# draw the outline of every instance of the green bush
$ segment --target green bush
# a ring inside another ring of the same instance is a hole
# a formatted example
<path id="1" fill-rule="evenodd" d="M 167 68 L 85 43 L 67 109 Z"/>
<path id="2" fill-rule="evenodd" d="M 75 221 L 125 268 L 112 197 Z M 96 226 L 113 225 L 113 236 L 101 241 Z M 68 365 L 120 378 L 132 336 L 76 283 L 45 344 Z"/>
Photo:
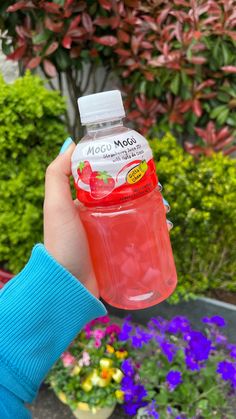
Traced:
<path id="1" fill-rule="evenodd" d="M 55 157 L 62 142 L 66 135 L 64 125 L 59 116 L 64 113 L 65 106 L 64 101 L 57 92 L 49 92 L 44 86 L 40 78 L 27 73 L 24 77 L 20 78 L 8 86 L 0 76 L 0 180 L 0 265 L 16 272 L 23 267 L 28 258 L 33 245 L 42 239 L 42 210 L 44 190 L 44 173 L 49 162 Z"/>
<path id="2" fill-rule="evenodd" d="M 172 299 L 176 299 L 180 295 L 184 296 L 192 294 L 203 294 L 212 289 L 222 289 L 236 292 L 236 234 L 236 162 L 220 153 L 214 154 L 210 157 L 203 156 L 196 162 L 193 157 L 184 152 L 171 135 L 167 134 L 162 140 L 154 140 L 151 144 L 156 162 L 160 181 L 164 186 L 164 196 L 170 202 L 172 209 L 170 217 L 174 224 L 174 228 L 171 233 L 171 237 L 178 274 L 179 284 L 177 291 Z"/>

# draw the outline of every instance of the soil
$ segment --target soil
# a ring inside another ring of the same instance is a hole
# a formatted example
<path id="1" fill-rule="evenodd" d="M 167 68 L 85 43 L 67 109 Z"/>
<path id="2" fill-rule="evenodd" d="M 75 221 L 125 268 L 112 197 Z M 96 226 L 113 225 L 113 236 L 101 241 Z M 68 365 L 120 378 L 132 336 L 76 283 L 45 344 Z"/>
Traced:
<path id="1" fill-rule="evenodd" d="M 236 305 L 236 292 L 230 292 L 222 290 L 212 290 L 207 293 L 207 297 L 213 298 L 228 303 Z"/>

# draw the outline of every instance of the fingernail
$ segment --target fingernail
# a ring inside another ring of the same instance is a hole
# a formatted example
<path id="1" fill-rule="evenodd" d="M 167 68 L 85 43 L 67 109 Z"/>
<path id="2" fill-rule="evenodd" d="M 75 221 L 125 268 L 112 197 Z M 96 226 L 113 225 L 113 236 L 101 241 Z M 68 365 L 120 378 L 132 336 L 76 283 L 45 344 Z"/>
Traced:
<path id="1" fill-rule="evenodd" d="M 159 181 L 158 184 L 159 191 L 163 191 L 161 190 L 163 189 L 161 183 Z"/>
<path id="2" fill-rule="evenodd" d="M 166 208 L 167 213 L 170 212 L 170 206 L 168 202 L 165 198 L 162 198 L 163 200 L 164 205 Z"/>
<path id="3" fill-rule="evenodd" d="M 68 137 L 63 144 L 60 150 L 59 155 L 64 153 L 68 148 L 73 141 L 71 137 Z"/>
<path id="4" fill-rule="evenodd" d="M 166 221 L 169 229 L 170 231 L 173 227 L 173 223 L 169 220 L 167 219 Z"/>

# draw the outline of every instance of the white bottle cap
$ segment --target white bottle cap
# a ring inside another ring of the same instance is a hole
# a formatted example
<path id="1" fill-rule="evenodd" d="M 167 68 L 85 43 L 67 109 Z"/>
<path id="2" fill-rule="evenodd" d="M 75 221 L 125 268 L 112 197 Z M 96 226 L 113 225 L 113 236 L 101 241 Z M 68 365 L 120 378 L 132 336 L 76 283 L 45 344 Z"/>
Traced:
<path id="1" fill-rule="evenodd" d="M 125 117 L 125 112 L 124 108 L 121 94 L 119 90 L 111 90 L 113 91 L 108 91 L 85 96 L 78 98 L 78 104 L 80 115 L 82 125 L 92 124 L 95 123 L 109 121 Z"/>

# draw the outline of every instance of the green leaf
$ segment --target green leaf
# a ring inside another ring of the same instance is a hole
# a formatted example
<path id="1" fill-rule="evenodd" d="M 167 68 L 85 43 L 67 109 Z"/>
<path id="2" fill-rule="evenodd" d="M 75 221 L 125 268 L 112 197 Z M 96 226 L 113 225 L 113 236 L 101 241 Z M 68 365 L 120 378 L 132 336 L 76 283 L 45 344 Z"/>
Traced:
<path id="1" fill-rule="evenodd" d="M 227 110 L 227 107 L 224 105 L 220 105 L 218 106 L 211 111 L 210 116 L 210 117 L 214 119 L 218 117 L 220 114 L 226 110 Z"/>
<path id="2" fill-rule="evenodd" d="M 66 71 L 66 69 L 70 66 L 71 62 L 71 60 L 68 54 L 61 48 L 60 48 L 56 51 L 55 56 L 55 58 L 56 64 L 59 70 L 62 71 Z"/>
<path id="3" fill-rule="evenodd" d="M 207 399 L 203 399 L 201 400 L 197 403 L 197 407 L 200 409 L 205 410 L 208 408 L 208 401 Z"/>
<path id="4" fill-rule="evenodd" d="M 181 73 L 181 78 L 184 85 L 186 85 L 186 86 L 191 84 L 191 80 L 188 76 L 184 70 L 182 70 Z"/>
<path id="5" fill-rule="evenodd" d="M 217 95 L 217 99 L 221 101 L 222 102 L 228 103 L 229 99 L 230 101 L 230 97 L 227 93 L 221 92 L 220 91 Z"/>
<path id="6" fill-rule="evenodd" d="M 90 58 L 90 55 L 88 50 L 82 50 L 80 54 L 81 57 L 86 60 Z M 105 47 L 101 46 L 103 50 L 103 48 Z"/>
<path id="7" fill-rule="evenodd" d="M 32 40 L 34 45 L 41 44 L 43 42 L 48 40 L 51 35 L 51 31 L 50 31 L 46 29 L 42 32 L 38 33 L 37 34 L 33 36 Z"/>
<path id="8" fill-rule="evenodd" d="M 213 52 L 213 56 L 216 61 L 218 61 L 219 57 L 220 54 L 221 56 L 220 45 L 220 38 L 217 38 L 216 42 L 214 44 L 212 52 Z"/>
<path id="9" fill-rule="evenodd" d="M 223 125 L 226 121 L 229 113 L 229 109 L 227 108 L 225 108 L 217 117 L 217 122 L 221 125 Z"/>
<path id="10" fill-rule="evenodd" d="M 146 90 L 147 81 L 145 80 L 144 80 L 140 83 L 140 87 L 139 90 L 140 94 L 145 94 Z"/>
<path id="11" fill-rule="evenodd" d="M 191 60 L 193 55 L 192 52 L 192 46 L 195 44 L 193 43 L 192 43 L 187 50 L 187 54 L 186 55 L 188 60 Z"/>
<path id="12" fill-rule="evenodd" d="M 170 90 L 176 95 L 177 95 L 179 91 L 180 81 L 180 74 L 181 73 L 177 72 L 174 77 L 170 85 Z"/>
<path id="13" fill-rule="evenodd" d="M 6 55 L 10 54 L 11 50 L 11 43 L 9 43 L 6 39 L 2 39 L 2 50 L 5 55 Z"/>
<path id="14" fill-rule="evenodd" d="M 157 80 L 157 82 L 154 86 L 154 93 L 156 97 L 160 97 L 162 92 L 162 88 L 159 82 Z"/>
<path id="15" fill-rule="evenodd" d="M 235 127 L 236 125 L 236 115 L 235 111 L 233 114 L 232 111 L 230 115 L 227 119 L 227 124 L 229 124 L 231 126 Z"/>
<path id="16" fill-rule="evenodd" d="M 223 64 L 226 65 L 231 64 L 231 52 L 228 47 L 226 42 L 222 42 L 221 46 L 222 50 L 223 58 Z"/>

